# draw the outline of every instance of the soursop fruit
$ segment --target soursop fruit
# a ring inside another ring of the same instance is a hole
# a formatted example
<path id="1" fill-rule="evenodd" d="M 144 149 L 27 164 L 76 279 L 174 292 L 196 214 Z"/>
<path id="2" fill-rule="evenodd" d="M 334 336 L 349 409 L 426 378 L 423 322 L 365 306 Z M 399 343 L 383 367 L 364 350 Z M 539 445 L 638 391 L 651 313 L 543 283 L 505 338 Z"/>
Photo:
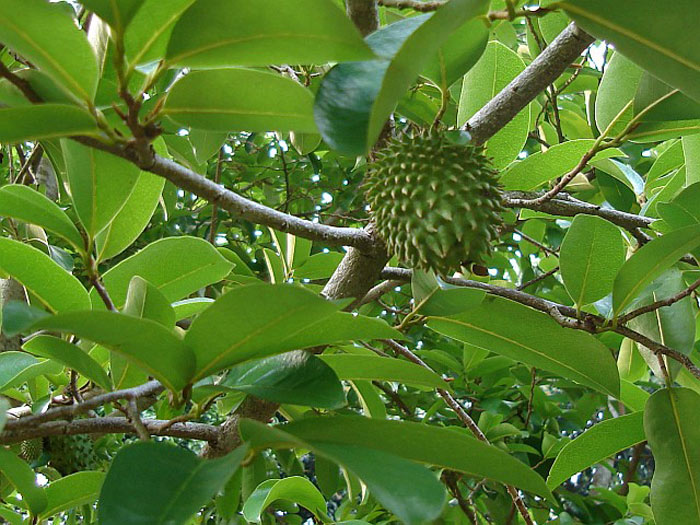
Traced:
<path id="1" fill-rule="evenodd" d="M 25 440 L 21 442 L 20 449 L 20 457 L 29 463 L 31 463 L 39 459 L 43 452 L 43 438 L 37 438 L 35 439 Z"/>
<path id="2" fill-rule="evenodd" d="M 464 266 L 483 261 L 484 256 L 490 253 L 490 242 L 496 239 L 501 222 L 500 213 L 503 209 L 496 173 L 480 149 L 472 144 L 458 144 L 445 134 L 427 133 L 393 139 L 377 155 L 365 182 L 366 194 L 377 233 L 384 239 L 390 252 L 396 255 L 401 262 L 419 270 L 431 270 L 441 275 L 449 275 Z"/>
<path id="3" fill-rule="evenodd" d="M 80 471 L 98 469 L 101 461 L 96 453 L 94 443 L 91 437 L 87 435 L 66 435 L 64 436 L 54 436 L 48 439 L 48 451 L 50 455 L 49 465 L 57 470 L 64 476 Z"/>

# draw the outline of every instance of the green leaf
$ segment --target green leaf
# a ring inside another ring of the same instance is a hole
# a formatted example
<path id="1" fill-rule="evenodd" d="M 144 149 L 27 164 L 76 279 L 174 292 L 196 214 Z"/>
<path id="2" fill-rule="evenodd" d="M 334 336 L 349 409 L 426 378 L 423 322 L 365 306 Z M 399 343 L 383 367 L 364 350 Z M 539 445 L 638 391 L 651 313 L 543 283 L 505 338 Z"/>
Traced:
<path id="1" fill-rule="evenodd" d="M 659 202 L 657 206 L 657 211 L 660 217 L 674 230 L 700 223 L 700 208 L 698 208 L 697 203 L 700 198 L 700 183 L 695 183 L 683 189 L 670 203 L 663 202 Z"/>
<path id="2" fill-rule="evenodd" d="M 119 34 L 123 33 L 130 21 L 141 4 L 141 0 L 82 0 L 83 5 L 88 9 L 92 11 L 103 20 L 106 22 Z"/>
<path id="3" fill-rule="evenodd" d="M 86 290 L 78 280 L 41 251 L 29 245 L 7 238 L 0 238 L 0 269 L 14 278 L 22 284 L 53 312 L 61 312 L 73 310 L 83 310 L 91 308 L 89 298 Z"/>
<path id="4" fill-rule="evenodd" d="M 256 397 L 279 403 L 333 409 L 345 405 L 345 395 L 335 371 L 322 360 L 304 351 L 295 351 L 248 363 L 232 368 L 221 385 L 250 394 Z"/>
<path id="5" fill-rule="evenodd" d="M 0 140 L 4 143 L 19 143 L 29 140 L 35 140 L 46 139 L 77 135 L 96 135 L 99 130 L 92 116 L 84 110 L 78 107 L 61 104 L 41 104 L 12 108 L 0 108 Z"/>
<path id="6" fill-rule="evenodd" d="M 147 371 L 171 390 L 179 391 L 189 383 L 194 369 L 194 357 L 191 350 L 171 331 L 154 321 L 111 312 L 87 311 L 58 315 L 40 320 L 33 328 L 68 332 L 102 345 L 122 355 L 142 369 Z"/>
<path id="7" fill-rule="evenodd" d="M 621 380 L 625 380 L 633 383 L 644 377 L 647 371 L 647 366 L 637 347 L 635 342 L 625 337 L 621 344 L 617 359 L 617 365 Z"/>
<path id="8" fill-rule="evenodd" d="M 449 390 L 449 385 L 438 375 L 433 371 L 407 361 L 391 358 L 384 358 L 376 356 L 347 354 L 328 354 L 319 357 L 335 371 L 341 380 L 371 380 L 390 381 L 408 385 Z"/>
<path id="9" fill-rule="evenodd" d="M 545 183 L 555 179 L 574 169 L 583 156 L 593 145 L 595 141 L 591 139 L 576 139 L 552 146 L 544 152 L 537 152 L 512 165 L 502 173 L 500 181 L 505 190 L 521 190 L 528 191 L 533 190 Z M 611 148 L 597 153 L 592 161 L 625 155 L 622 151 L 616 148 Z"/>
<path id="10" fill-rule="evenodd" d="M 45 519 L 59 513 L 82 505 L 94 503 L 97 499 L 105 477 L 104 472 L 94 471 L 84 471 L 75 473 L 54 481 L 49 484 L 45 490 L 48 501 L 47 507 L 41 514 L 41 519 Z"/>
<path id="11" fill-rule="evenodd" d="M 612 136 L 622 131 L 634 115 L 634 109 L 630 102 L 634 99 L 643 71 L 622 54 L 615 52 L 606 68 L 598 90 L 595 102 L 595 119 L 599 132 L 604 131 L 615 119 L 616 122 L 609 131 Z"/>
<path id="12" fill-rule="evenodd" d="M 48 74 L 71 93 L 83 101 L 93 101 L 98 81 L 98 70 L 96 58 L 84 32 L 80 30 L 62 6 L 49 3 L 43 0 L 0 0 L 0 41 L 12 48 L 37 67 Z"/>
<path id="13" fill-rule="evenodd" d="M 228 455 L 217 460 L 202 460 L 186 449 L 168 444 L 152 442 L 143 442 L 129 445 L 121 449 L 113 461 L 101 490 L 98 511 L 99 523 L 103 525 L 145 525 L 162 524 L 175 525 L 184 524 L 222 488 L 239 467 L 247 452 L 247 447 L 241 446 Z"/>
<path id="14" fill-rule="evenodd" d="M 327 520 L 325 499 L 316 487 L 306 477 L 292 476 L 282 479 L 273 479 L 267 480 L 260 484 L 247 499 L 242 509 L 243 517 L 249 522 L 260 523 L 264 510 L 278 500 L 283 500 L 298 504 L 310 511 L 319 519 L 323 518 Z"/>
<path id="15" fill-rule="evenodd" d="M 350 449 L 360 447 L 383 453 L 393 454 L 409 460 L 462 472 L 471 476 L 482 477 L 509 484 L 545 497 L 550 495 L 543 479 L 526 465 L 498 448 L 478 440 L 467 433 L 465 429 L 437 427 L 419 423 L 374 419 L 356 416 L 334 416 L 309 418 L 292 422 L 283 427 L 284 432 L 303 442 L 320 446 L 333 445 Z M 260 444 L 250 434 L 252 425 L 246 421 L 246 425 L 241 424 L 241 432 L 254 448 Z M 272 446 L 268 443 L 262 446 Z M 298 443 L 288 443 L 294 446 Z"/>
<path id="16" fill-rule="evenodd" d="M 192 72 L 181 79 L 171 88 L 162 112 L 180 124 L 194 128 L 223 132 L 236 131 L 295 131 L 312 133 L 316 131 L 313 116 L 313 94 L 297 82 L 278 74 L 249 69 L 235 68 L 235 69 L 200 71 Z M 229 91 L 232 86 L 236 87 L 237 97 L 231 97 Z M 200 96 L 204 90 L 208 93 L 207 97 Z"/>
<path id="17" fill-rule="evenodd" d="M 645 440 L 643 424 L 643 413 L 641 411 L 597 423 L 578 437 L 564 446 L 557 456 L 547 478 L 547 486 L 553 490 L 573 475 L 586 469 L 621 451 L 631 447 Z"/>
<path id="18" fill-rule="evenodd" d="M 157 206 L 165 184 L 164 178 L 142 171 L 138 177 L 132 192 L 128 197 L 125 203 L 106 228 L 99 233 L 95 240 L 98 261 L 107 260 L 119 254 L 131 245 L 146 228 Z"/>
<path id="19" fill-rule="evenodd" d="M 36 477 L 34 472 L 25 461 L 21 459 L 12 452 L 4 447 L 0 447 L 0 471 L 21 495 L 28 508 L 33 515 L 38 515 L 46 508 L 48 503 L 46 494 L 43 488 L 36 485 Z"/>
<path id="20" fill-rule="evenodd" d="M 243 420 L 240 424 L 241 432 L 256 448 L 265 448 L 279 444 L 283 446 L 309 448 L 317 455 L 344 466 L 348 472 L 359 477 L 379 502 L 396 515 L 403 523 L 420 524 L 433 521 L 442 510 L 445 500 L 445 489 L 438 481 L 434 473 L 422 466 L 389 453 L 385 453 L 360 446 L 340 446 L 332 443 L 320 442 L 304 442 L 276 428 L 272 428 L 251 420 Z"/>
<path id="21" fill-rule="evenodd" d="M 620 230 L 614 225 L 601 218 L 587 215 L 577 215 L 566 234 L 560 250 L 560 268 L 565 287 L 578 307 L 595 302 L 612 292 L 613 282 L 618 271 L 625 261 L 625 244 Z"/>
<path id="22" fill-rule="evenodd" d="M 334 149 L 348 155 L 362 155 L 376 142 L 387 119 L 405 92 L 430 62 L 453 33 L 469 21 L 484 13 L 488 3 L 481 0 L 454 0 L 442 6 L 433 16 L 412 17 L 392 24 L 375 32 L 367 38 L 367 42 L 382 60 L 378 60 L 337 65 L 325 76 L 317 94 L 314 112 L 319 130 L 327 143 Z"/>
<path id="23" fill-rule="evenodd" d="M 686 254 L 700 245 L 700 224 L 695 224 L 670 232 L 645 244 L 631 257 L 622 265 L 614 281 L 613 294 L 614 313 L 618 316 L 643 289 Z"/>
<path id="24" fill-rule="evenodd" d="M 655 469 L 651 487 L 651 505 L 657 525 L 672 525 L 679 524 L 696 525 L 700 524 L 700 422 L 698 418 L 700 414 L 700 395 L 687 388 L 664 389 L 653 394 L 648 400 L 644 414 L 644 430 L 655 459 Z"/>
<path id="25" fill-rule="evenodd" d="M 469 71 L 477 62 L 483 53 L 487 45 L 489 32 L 482 20 L 476 19 L 466 23 L 453 32 L 449 38 L 438 51 L 437 56 L 433 58 L 423 71 L 421 75 L 433 81 L 440 89 L 447 89 Z"/>
<path id="26" fill-rule="evenodd" d="M 175 24 L 181 15 L 193 4 L 195 0 L 170 0 L 166 2 L 159 0 L 143 0 L 141 6 L 133 17 L 124 35 L 124 42 L 125 54 L 131 68 L 138 65 L 156 61 L 164 56 Z"/>
<path id="27" fill-rule="evenodd" d="M 672 121 L 677 120 L 700 119 L 700 103 L 681 93 L 676 91 L 672 87 L 645 71 L 640 79 L 634 101 L 634 109 L 635 115 L 646 110 L 641 121 Z"/>
<path id="28" fill-rule="evenodd" d="M 153 285 L 171 302 L 179 300 L 202 288 L 221 280 L 230 272 L 233 265 L 224 258 L 211 244 L 200 238 L 184 236 L 165 238 L 151 243 L 145 248 L 114 266 L 103 275 L 103 281 L 116 306 L 121 309 L 125 302 L 129 283 L 134 275 L 138 275 Z"/>
<path id="29" fill-rule="evenodd" d="M 399 333 L 381 321 L 338 312 L 337 306 L 298 286 L 255 284 L 235 288 L 222 296 L 194 320 L 185 338 L 185 342 L 194 350 L 197 358 L 197 380 L 228 366 L 249 360 L 298 349 L 350 340 L 401 337 Z"/>
<path id="30" fill-rule="evenodd" d="M 139 174 L 139 168 L 130 162 L 105 152 L 68 140 L 62 140 L 62 148 L 66 164 L 67 179 L 75 209 L 91 240 L 111 222 L 124 205 L 135 187 Z"/>
<path id="31" fill-rule="evenodd" d="M 176 321 L 178 321 L 191 317 L 200 313 L 210 306 L 214 301 L 213 299 L 204 297 L 197 297 L 195 298 L 187 299 L 173 303 L 172 306 L 175 312 Z"/>
<path id="32" fill-rule="evenodd" d="M 335 3 L 329 0 L 297 0 L 292 4 L 283 0 L 269 0 L 263 3 L 252 4 L 244 0 L 199 0 L 181 16 L 172 33 L 166 56 L 167 64 L 172 67 L 211 68 L 233 66 L 265 66 L 283 63 L 322 63 L 364 60 L 372 58 L 371 53 L 352 24 Z"/>
<path id="33" fill-rule="evenodd" d="M 42 194 L 27 186 L 15 184 L 10 184 L 0 188 L 0 215 L 16 218 L 28 223 L 37 225 L 61 237 L 69 242 L 78 250 L 84 250 L 84 242 L 77 228 L 62 209 L 56 204 Z"/>
<path id="34" fill-rule="evenodd" d="M 7 411 L 10 407 L 9 401 L 4 398 L 0 398 L 0 432 L 2 432 L 4 428 L 7 421 Z"/>
<path id="35" fill-rule="evenodd" d="M 687 177 L 686 181 L 689 186 L 699 184 L 700 182 L 700 135 L 684 137 L 682 138 L 682 145 L 686 166 Z"/>
<path id="36" fill-rule="evenodd" d="M 5 351 L 0 354 L 0 391 L 15 383 L 17 378 L 27 369 L 40 362 L 34 357 L 23 352 L 15 351 Z"/>
<path id="37" fill-rule="evenodd" d="M 700 46 L 689 44 L 686 36 L 694 34 L 695 26 L 693 17 L 688 15 L 696 10 L 697 6 L 694 0 L 679 0 L 663 6 L 663 11 L 659 11 L 660 5 L 653 0 L 642 0 L 635 2 L 633 16 L 630 16 L 629 6 L 622 3 L 611 4 L 605 0 L 565 0 L 553 4 L 566 10 L 573 20 L 585 30 L 598 38 L 613 43 L 616 49 L 661 80 L 683 91 L 695 100 L 700 101 Z"/>
<path id="38" fill-rule="evenodd" d="M 103 388 L 108 391 L 112 389 L 112 383 L 103 368 L 86 352 L 79 347 L 58 338 L 46 335 L 39 335 L 31 339 L 23 345 L 23 349 L 31 354 L 46 358 L 55 360 L 64 366 L 74 370 L 86 378 L 94 382 Z"/>
<path id="39" fill-rule="evenodd" d="M 173 308 L 170 303 L 160 291 L 153 285 L 139 276 L 135 276 L 130 280 L 127 296 L 123 310 L 124 314 L 140 318 L 151 319 L 168 328 L 172 328 L 175 324 L 175 313 Z"/>
<path id="40" fill-rule="evenodd" d="M 447 336 L 557 374 L 615 397 L 619 394 L 619 377 L 615 361 L 606 347 L 594 337 L 589 334 L 561 327 L 549 316 L 523 305 L 500 298 L 487 297 L 479 308 L 472 309 L 450 318 L 431 318 L 428 326 Z"/>
<path id="41" fill-rule="evenodd" d="M 491 41 L 487 46 L 485 51 L 477 63 L 464 77 L 458 108 L 457 125 L 461 126 L 525 69 L 525 64 L 518 54 L 499 42 Z M 496 168 L 503 168 L 516 158 L 523 148 L 527 139 L 530 121 L 530 110 L 528 105 L 486 143 L 486 151 L 488 156 L 494 158 L 493 163 Z"/>
<path id="42" fill-rule="evenodd" d="M 669 306 L 638 316 L 630 321 L 630 328 L 655 341 L 659 341 L 685 355 L 690 355 L 694 345 L 696 328 L 694 304 L 692 297 L 687 297 Z M 662 299 L 671 297 L 684 290 L 686 286 L 682 271 L 672 267 L 646 288 L 634 303 L 634 307 L 645 306 Z M 646 362 L 658 377 L 663 377 L 657 355 L 640 344 L 639 350 Z M 666 366 L 671 379 L 675 378 L 682 367 L 681 363 L 665 357 Z"/>
<path id="43" fill-rule="evenodd" d="M 624 379 L 621 382 L 621 392 L 619 398 L 631 411 L 643 411 L 647 400 L 649 397 L 649 393 L 648 393 L 640 387 Z"/>

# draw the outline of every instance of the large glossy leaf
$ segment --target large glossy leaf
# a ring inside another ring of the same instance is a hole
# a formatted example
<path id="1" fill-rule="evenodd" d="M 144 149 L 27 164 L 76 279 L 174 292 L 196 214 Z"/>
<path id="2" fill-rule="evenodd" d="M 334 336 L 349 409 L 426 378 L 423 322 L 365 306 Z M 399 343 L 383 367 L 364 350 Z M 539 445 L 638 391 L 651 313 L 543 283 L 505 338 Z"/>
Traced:
<path id="1" fill-rule="evenodd" d="M 643 246 L 623 264 L 615 278 L 613 292 L 613 306 L 616 314 L 622 312 L 643 289 L 686 254 L 700 245 L 700 224 L 696 224 L 673 231 L 649 242 Z"/>
<path id="2" fill-rule="evenodd" d="M 38 515 L 46 508 L 48 503 L 46 494 L 43 488 L 37 486 L 35 473 L 26 462 L 4 447 L 0 447 L 0 471 L 21 495 L 28 508 L 34 515 Z"/>
<path id="3" fill-rule="evenodd" d="M 448 383 L 433 371 L 407 361 L 391 358 L 384 358 L 376 356 L 347 354 L 330 354 L 319 357 L 335 371 L 340 379 L 347 380 L 371 380 L 390 381 L 415 386 L 449 389 Z"/>
<path id="4" fill-rule="evenodd" d="M 657 525 L 675 525 L 679 524 L 696 525 L 700 523 L 700 395 L 689 389 L 684 388 L 660 389 L 648 399 L 644 414 L 644 429 L 655 459 L 655 468 L 651 491 L 651 503 Z"/>
<path id="5" fill-rule="evenodd" d="M 621 451 L 631 447 L 645 440 L 643 424 L 643 412 L 639 411 L 631 414 L 603 421 L 596 424 L 575 439 L 564 446 L 557 456 L 555 461 L 550 470 L 547 480 L 548 487 L 553 490 L 573 475 L 586 469 Z"/>
<path id="6" fill-rule="evenodd" d="M 476 19 L 466 23 L 455 31 L 441 47 L 436 56 L 423 71 L 420 75 L 428 78 L 442 89 L 448 88 L 458 80 L 474 66 L 486 48 L 489 32 L 482 20 Z"/>
<path id="7" fill-rule="evenodd" d="M 48 501 L 47 507 L 41 514 L 41 518 L 46 518 L 73 508 L 86 504 L 91 504 L 97 500 L 105 475 L 103 472 L 95 471 L 81 471 L 51 482 L 45 490 Z"/>
<path id="8" fill-rule="evenodd" d="M 479 308 L 472 309 L 450 318 L 431 318 L 428 326 L 450 337 L 560 375 L 610 395 L 617 396 L 619 392 L 619 377 L 615 361 L 606 347 L 594 337 L 588 334 L 560 327 L 550 316 L 523 305 L 500 298 L 487 297 Z"/>
<path id="9" fill-rule="evenodd" d="M 692 297 L 687 297 L 670 305 L 637 317 L 630 321 L 630 327 L 655 341 L 659 341 L 685 355 L 689 355 L 693 348 L 695 340 L 696 324 Z M 671 268 L 646 288 L 634 303 L 635 307 L 647 305 L 657 301 L 671 297 L 684 290 L 686 286 L 682 272 L 675 268 Z M 658 377 L 663 377 L 657 356 L 651 351 L 640 345 L 639 349 L 646 362 Z M 667 370 L 673 380 L 683 366 L 673 359 L 665 358 Z"/>
<path id="10" fill-rule="evenodd" d="M 77 228 L 61 208 L 45 196 L 30 187 L 16 184 L 11 184 L 0 188 L 0 215 L 16 218 L 28 223 L 35 224 L 63 238 L 69 242 L 76 248 L 80 250 L 84 249 L 84 242 Z"/>
<path id="11" fill-rule="evenodd" d="M 514 164 L 504 171 L 501 176 L 500 182 L 506 190 L 533 190 L 545 183 L 553 180 L 565 174 L 574 168 L 583 156 L 593 145 L 595 141 L 591 139 L 576 139 L 559 144 L 555 144 L 544 152 L 537 152 Z M 592 159 L 593 161 L 618 156 L 624 156 L 623 152 L 616 148 L 612 148 L 600 152 Z"/>
<path id="12" fill-rule="evenodd" d="M 202 239 L 193 237 L 173 237 L 155 241 L 134 255 L 120 262 L 103 275 L 103 281 L 116 306 L 121 308 L 125 302 L 129 283 L 133 276 L 138 275 L 156 287 L 171 302 L 179 300 L 208 285 L 220 281 L 230 272 L 233 265 L 229 262 L 209 243 Z"/>
<path id="13" fill-rule="evenodd" d="M 493 40 L 487 46 L 485 51 L 477 63 L 464 77 L 458 110 L 457 125 L 461 126 L 498 93 L 525 68 L 525 64 L 518 54 L 499 42 Z M 530 110 L 528 105 L 485 144 L 488 156 L 493 158 L 494 165 L 498 168 L 503 168 L 516 158 L 522 149 L 527 139 L 530 120 Z"/>
<path id="14" fill-rule="evenodd" d="M 197 359 L 197 380 L 225 367 L 255 358 L 260 358 L 297 349 L 352 340 L 401 337 L 400 333 L 379 320 L 338 312 L 337 306 L 306 290 L 297 286 L 256 284 L 236 288 L 225 294 L 195 319 L 187 333 L 185 341 L 195 352 Z"/>
<path id="15" fill-rule="evenodd" d="M 260 523 L 263 511 L 276 501 L 283 500 L 299 504 L 314 514 L 318 519 L 327 518 L 325 499 L 313 483 L 304 477 L 292 476 L 282 479 L 273 479 L 267 480 L 260 484 L 247 499 L 242 509 L 243 517 L 250 522 Z"/>
<path id="16" fill-rule="evenodd" d="M 103 368 L 86 352 L 79 347 L 61 339 L 46 335 L 39 335 L 31 339 L 22 346 L 24 350 L 34 355 L 54 360 L 69 368 L 74 370 L 86 378 L 94 382 L 106 390 L 111 390 L 112 383 Z"/>
<path id="17" fill-rule="evenodd" d="M 181 79 L 171 88 L 163 109 L 163 113 L 182 125 L 194 128 L 221 132 L 238 131 L 292 131 L 313 133 L 317 130 L 313 117 L 313 96 L 309 90 L 293 80 L 274 73 L 250 69 L 235 68 L 229 69 L 192 72 Z M 232 88 L 237 92 L 235 97 L 230 96 Z M 206 97 L 201 96 L 202 92 L 208 92 Z"/>
<path id="18" fill-rule="evenodd" d="M 241 446 L 225 457 L 214 460 L 202 460 L 186 449 L 165 443 L 143 442 L 126 446 L 121 449 L 113 461 L 101 490 L 98 514 L 100 523 L 104 525 L 142 525 L 165 524 L 173 525 L 184 524 L 222 488 L 239 467 L 247 451 L 247 447 Z"/>
<path id="19" fill-rule="evenodd" d="M 5 108 L 0 108 L 0 140 L 4 143 L 19 143 L 29 140 L 47 139 L 77 135 L 92 135 L 97 134 L 98 128 L 92 116 L 86 111 L 78 107 L 62 104 L 39 104 L 39 105 Z"/>
<path id="20" fill-rule="evenodd" d="M 692 35 L 695 29 L 693 17 L 687 14 L 695 12 L 697 6 L 694 0 L 680 0 L 662 6 L 653 0 L 641 0 L 634 3 L 634 13 L 631 15 L 627 5 L 623 2 L 612 4 L 604 0 L 565 0 L 555 3 L 561 7 L 585 30 L 597 37 L 613 43 L 619 51 L 665 82 L 681 90 L 696 100 L 700 100 L 700 46 L 688 44 L 687 35 Z"/>
<path id="21" fill-rule="evenodd" d="M 279 403 L 332 409 L 341 407 L 345 402 L 345 395 L 339 379 L 334 370 L 320 359 L 303 351 L 295 351 L 240 365 L 231 369 L 226 378 L 220 385 L 251 394 L 256 397 Z"/>
<path id="22" fill-rule="evenodd" d="M 44 329 L 71 333 L 83 338 L 100 344 L 120 354 L 159 380 L 167 387 L 175 391 L 180 390 L 190 381 L 194 367 L 194 357 L 191 350 L 171 331 L 154 321 L 111 312 L 86 311 L 58 315 L 43 319 L 33 326 L 37 329 Z"/>
<path id="23" fill-rule="evenodd" d="M 485 12 L 488 3 L 481 0 L 452 0 L 431 16 L 413 17 L 390 25 L 374 33 L 367 38 L 367 42 L 382 60 L 337 65 L 325 76 L 316 98 L 315 113 L 317 125 L 327 143 L 335 149 L 349 155 L 359 155 L 365 153 L 376 142 L 387 119 L 404 93 L 437 54 L 453 33 L 469 21 Z"/>
<path id="24" fill-rule="evenodd" d="M 83 285 L 73 276 L 67 272 L 43 252 L 29 245 L 7 238 L 0 238 L 0 270 L 11 276 L 21 283 L 44 304 L 53 312 L 61 312 L 75 310 L 90 309 L 89 297 Z"/>
<path id="25" fill-rule="evenodd" d="M 122 312 L 127 315 L 154 320 L 167 328 L 172 328 L 175 323 L 175 313 L 173 308 L 170 303 L 162 293 L 153 285 L 139 276 L 134 276 L 130 282 L 124 307 Z"/>
<path id="26" fill-rule="evenodd" d="M 12 48 L 33 64 L 48 74 L 71 93 L 80 99 L 93 101 L 98 81 L 98 70 L 96 58 L 84 32 L 79 29 L 62 6 L 49 3 L 43 0 L 0 0 L 0 41 Z"/>
<path id="27" fill-rule="evenodd" d="M 616 226 L 598 217 L 586 215 L 577 215 L 566 234 L 560 250 L 560 265 L 562 278 L 569 294 L 576 304 L 580 307 L 598 300 L 611 293 L 615 276 L 625 260 L 625 244 L 620 231 Z"/>
<path id="28" fill-rule="evenodd" d="M 380 502 L 403 522 L 410 524 L 420 524 L 433 521 L 441 511 L 445 501 L 445 490 L 431 471 L 416 463 L 399 457 L 391 453 L 387 453 L 362 446 L 345 446 L 319 441 L 304 441 L 277 428 L 273 428 L 251 420 L 243 420 L 240 424 L 241 433 L 251 446 L 260 449 L 271 447 L 294 447 L 310 449 L 319 457 L 340 464 L 350 473 L 360 478 L 375 497 Z"/>
<path id="29" fill-rule="evenodd" d="M 172 32 L 166 58 L 169 65 L 197 68 L 210 68 L 240 65 L 245 66 L 264 66 L 282 63 L 318 63 L 366 60 L 373 56 L 352 24 L 332 0 L 296 0 L 293 5 L 283 0 L 272 0 L 253 4 L 244 0 L 198 0 L 179 20 Z"/>
<path id="30" fill-rule="evenodd" d="M 75 209 L 91 240 L 111 222 L 123 206 L 134 188 L 140 172 L 137 166 L 111 154 L 65 139 L 62 144 L 68 182 Z"/>
<path id="31" fill-rule="evenodd" d="M 526 465 L 496 447 L 478 440 L 470 435 L 466 429 L 436 427 L 419 423 L 374 419 L 356 416 L 334 416 L 319 418 L 309 418 L 296 421 L 279 428 L 301 442 L 350 448 L 360 447 L 396 455 L 406 459 L 453 470 L 477 477 L 484 477 L 508 484 L 547 497 L 549 493 L 543 479 Z M 241 427 L 242 435 L 250 440 L 251 446 L 259 446 L 252 434 L 258 426 L 249 424 Z M 290 446 L 297 446 L 298 442 L 287 442 Z M 268 442 L 265 446 L 274 446 Z M 280 443 L 285 443 L 284 437 Z M 263 442 L 267 441 L 266 435 Z"/>
<path id="32" fill-rule="evenodd" d="M 164 178 L 145 172 L 141 172 L 131 193 L 122 207 L 108 226 L 97 235 L 95 241 L 98 260 L 105 260 L 116 256 L 131 245 L 147 226 L 158 204 L 165 182 Z"/>
<path id="33" fill-rule="evenodd" d="M 613 136 L 622 131 L 633 116 L 634 109 L 631 103 L 636 93 L 643 71 L 636 65 L 620 53 L 615 52 L 606 68 L 598 90 L 595 102 L 595 119 L 599 132 L 605 131 L 614 120 L 616 121 L 608 133 Z"/>
<path id="34" fill-rule="evenodd" d="M 124 45 L 126 57 L 132 68 L 140 64 L 156 61 L 164 56 L 175 24 L 181 15 L 193 4 L 195 0 L 172 0 L 165 2 L 158 0 L 143 0 L 141 6 L 133 17 L 124 35 Z"/>

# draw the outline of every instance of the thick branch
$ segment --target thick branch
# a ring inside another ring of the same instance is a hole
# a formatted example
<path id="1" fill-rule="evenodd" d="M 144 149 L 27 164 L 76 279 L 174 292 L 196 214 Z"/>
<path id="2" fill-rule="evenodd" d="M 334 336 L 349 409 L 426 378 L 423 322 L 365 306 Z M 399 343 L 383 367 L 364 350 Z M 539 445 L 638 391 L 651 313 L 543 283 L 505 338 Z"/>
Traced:
<path id="1" fill-rule="evenodd" d="M 519 75 L 497 95 L 473 116 L 469 120 L 465 126 L 475 142 L 482 143 L 492 136 L 521 111 L 538 94 L 555 81 L 581 54 L 595 39 L 572 23 L 556 37 L 554 41 Z"/>
<path id="2" fill-rule="evenodd" d="M 135 426 L 124 417 L 103 417 L 99 418 L 79 419 L 71 421 L 51 421 L 42 423 L 38 425 L 18 428 L 6 428 L 0 435 L 0 444 L 9 444 L 35 438 L 52 436 L 84 434 L 121 433 L 138 434 Z M 167 436 L 205 441 L 216 443 L 222 436 L 219 427 L 200 423 L 176 423 L 168 426 L 168 421 L 150 419 L 152 420 L 142 420 L 143 426 L 148 434 L 156 436 Z"/>
<path id="3" fill-rule="evenodd" d="M 379 26 L 379 20 L 377 8 L 377 4 L 375 0 L 346 0 L 346 11 L 348 16 L 352 21 L 360 33 L 365 36 L 377 30 Z"/>
<path id="4" fill-rule="evenodd" d="M 533 202 L 539 195 L 535 193 L 516 191 L 506 191 L 504 195 L 504 205 L 511 208 L 524 208 L 547 213 L 553 215 L 568 216 L 572 217 L 578 214 L 596 215 L 632 232 L 640 228 L 649 228 L 655 219 L 603 207 L 576 199 L 566 194 L 560 194 L 554 199 L 537 204 Z"/>
<path id="5" fill-rule="evenodd" d="M 150 381 L 142 385 L 128 389 L 114 391 L 93 397 L 80 403 L 53 408 L 43 413 L 35 414 L 15 419 L 8 420 L 5 427 L 5 432 L 16 429 L 21 429 L 36 426 L 46 422 L 61 419 L 70 419 L 95 409 L 109 403 L 120 400 L 137 400 L 142 398 L 158 396 L 165 388 L 157 381 Z"/>

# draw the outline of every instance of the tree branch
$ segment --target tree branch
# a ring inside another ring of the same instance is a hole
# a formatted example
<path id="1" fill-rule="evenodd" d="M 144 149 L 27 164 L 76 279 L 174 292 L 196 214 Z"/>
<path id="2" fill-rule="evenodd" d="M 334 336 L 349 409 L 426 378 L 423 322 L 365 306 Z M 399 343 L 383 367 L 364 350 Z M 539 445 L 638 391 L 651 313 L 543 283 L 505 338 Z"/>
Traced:
<path id="1" fill-rule="evenodd" d="M 50 421 L 33 426 L 18 428 L 6 428 L 0 435 L 0 444 L 11 444 L 26 440 L 43 437 L 66 435 L 85 434 L 120 433 L 137 434 L 137 428 L 124 417 L 103 417 L 99 418 L 78 419 L 71 421 Z M 149 435 L 179 437 L 177 438 L 200 440 L 215 444 L 221 437 L 220 427 L 201 423 L 178 423 L 165 427 L 169 421 L 151 419 L 142 421 L 143 427 Z"/>
<path id="2" fill-rule="evenodd" d="M 475 143 L 482 143 L 492 136 L 521 111 L 538 94 L 555 81 L 581 54 L 595 39 L 572 23 L 553 40 L 549 46 L 520 74 L 498 94 L 474 115 L 469 119 L 464 128 L 469 131 Z"/>
<path id="3" fill-rule="evenodd" d="M 34 427 L 43 423 L 60 419 L 71 419 L 79 415 L 84 414 L 99 407 L 112 402 L 120 400 L 136 400 L 147 397 L 154 397 L 160 394 L 165 388 L 157 381 L 150 381 L 146 383 L 132 388 L 114 391 L 99 395 L 86 400 L 81 403 L 53 408 L 43 413 L 35 414 L 15 419 L 9 419 L 6 423 L 5 432 L 12 430 Z"/>

